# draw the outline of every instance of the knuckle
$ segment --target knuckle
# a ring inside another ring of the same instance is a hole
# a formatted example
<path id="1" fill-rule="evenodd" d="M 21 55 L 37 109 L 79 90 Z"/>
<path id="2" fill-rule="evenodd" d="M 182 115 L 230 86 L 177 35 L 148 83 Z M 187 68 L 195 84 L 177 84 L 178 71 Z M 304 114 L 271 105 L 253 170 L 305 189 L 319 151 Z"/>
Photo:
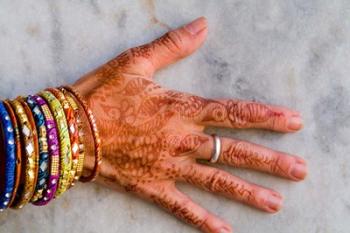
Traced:
<path id="1" fill-rule="evenodd" d="M 280 173 L 282 169 L 281 168 L 281 164 L 283 164 L 283 158 L 281 154 L 277 152 L 276 151 L 274 157 L 276 158 L 272 160 L 270 170 L 274 173 Z"/>
<path id="2" fill-rule="evenodd" d="M 271 165 L 271 170 L 272 172 L 283 176 L 288 177 L 290 176 L 290 172 L 289 172 L 293 166 L 295 162 L 295 159 L 284 154 L 279 152 L 276 152 L 275 159 Z"/>
<path id="3" fill-rule="evenodd" d="M 207 189 L 212 192 L 216 192 L 220 191 L 220 186 L 222 183 L 226 183 L 226 179 L 227 179 L 224 175 L 223 177 L 220 171 L 214 171 L 209 178 L 207 184 Z"/>
<path id="4" fill-rule="evenodd" d="M 129 49 L 129 52 L 133 58 L 143 57 L 144 58 L 149 58 L 151 55 L 151 48 L 148 44 L 136 47 Z"/>
<path id="5" fill-rule="evenodd" d="M 206 226 L 208 223 L 210 218 L 210 214 L 206 211 L 205 211 L 204 215 L 201 219 L 201 221 L 198 221 L 197 225 L 195 226 L 199 229 L 204 229 L 208 227 Z"/>
<path id="6" fill-rule="evenodd" d="M 180 32 L 176 31 L 171 31 L 164 35 L 163 40 L 163 44 L 167 47 L 170 52 L 177 54 L 181 56 L 184 54 L 184 50 L 185 48 L 183 40 L 181 35 Z"/>
<path id="7" fill-rule="evenodd" d="M 105 72 L 109 72 L 114 75 L 116 72 L 125 73 L 133 73 L 139 75 L 148 77 L 152 75 L 153 71 L 153 65 L 150 60 L 151 55 L 151 51 L 148 45 L 142 45 L 142 46 L 130 48 L 125 51 L 107 63 L 109 69 Z"/>
<path id="8" fill-rule="evenodd" d="M 266 196 L 268 196 L 267 191 L 259 187 L 255 186 L 256 187 L 252 187 L 251 194 L 249 199 L 247 199 L 247 201 L 252 203 L 256 205 L 257 206 L 264 206 L 266 202 Z"/>
<path id="9" fill-rule="evenodd" d="M 182 200 L 175 201 L 170 205 L 168 207 L 169 211 L 179 218 L 188 223 L 195 226 L 199 226 L 203 224 L 203 218 L 194 210 L 196 209 L 191 200 L 192 199 L 187 198 L 183 198 Z"/>
<path id="10" fill-rule="evenodd" d="M 270 119 L 271 115 L 273 115 L 273 112 L 265 105 L 258 103 L 250 102 L 252 103 L 245 103 L 237 101 L 230 100 L 227 104 L 227 108 L 230 121 L 235 125 L 238 127 L 243 127 L 248 124 L 250 123 L 254 123 L 265 122 Z"/>
<path id="11" fill-rule="evenodd" d="M 263 122 L 268 120 L 271 112 L 270 109 L 265 106 L 265 105 L 257 103 L 248 103 L 242 108 L 243 116 L 250 122 Z"/>

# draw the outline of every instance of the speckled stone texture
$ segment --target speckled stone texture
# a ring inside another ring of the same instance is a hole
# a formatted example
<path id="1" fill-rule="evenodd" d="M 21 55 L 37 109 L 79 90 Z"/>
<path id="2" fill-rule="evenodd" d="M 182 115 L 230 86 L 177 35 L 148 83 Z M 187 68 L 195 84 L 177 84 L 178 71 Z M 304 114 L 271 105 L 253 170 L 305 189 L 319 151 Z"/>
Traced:
<path id="1" fill-rule="evenodd" d="M 218 130 L 218 134 L 245 139 L 277 149 L 301 155 L 308 160 L 310 173 L 306 181 L 299 184 L 255 172 L 224 167 L 228 171 L 256 183 L 279 190 L 285 197 L 285 208 L 276 215 L 266 214 L 232 201 L 203 192 L 187 185 L 179 184 L 180 188 L 204 206 L 228 220 L 238 233 L 255 233 L 259 232 L 280 233 L 350 233 L 350 44 L 350 1 L 344 0 L 239 1 L 235 0 L 206 1 L 196 0 L 165 1 L 95 0 L 86 1 L 2 0 L 0 4 L 0 97 L 5 98 L 33 93 L 48 86 L 55 86 L 75 81 L 82 75 L 128 48 L 146 42 L 159 36 L 168 30 L 202 15 L 208 17 L 209 27 L 208 40 L 196 54 L 158 73 L 157 80 L 165 86 L 208 97 L 242 98 L 289 106 L 302 112 L 305 122 L 305 128 L 301 133 L 285 135 L 257 130 L 240 131 Z M 197 232 L 154 206 L 127 194 L 112 191 L 94 184 L 80 184 L 47 207 L 28 206 L 19 211 L 10 210 L 0 214 L 0 232 L 7 233 L 69 232 L 90 233 L 110 233 L 141 232 L 164 233 Z"/>

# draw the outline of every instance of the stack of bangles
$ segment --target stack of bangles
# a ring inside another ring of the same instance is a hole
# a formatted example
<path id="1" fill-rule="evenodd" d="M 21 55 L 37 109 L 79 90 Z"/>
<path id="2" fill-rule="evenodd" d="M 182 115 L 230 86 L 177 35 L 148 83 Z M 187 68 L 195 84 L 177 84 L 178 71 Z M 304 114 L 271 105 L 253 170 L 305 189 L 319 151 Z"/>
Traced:
<path id="1" fill-rule="evenodd" d="M 101 162 L 100 140 L 94 116 L 85 102 L 73 88 L 66 86 L 58 88 L 49 88 L 37 94 L 26 97 L 18 97 L 14 100 L 8 100 L 0 101 L 0 212 L 10 207 L 16 209 L 21 208 L 29 202 L 39 206 L 48 204 L 51 200 L 60 196 L 71 187 L 78 180 L 85 182 L 93 181 L 97 176 Z M 93 170 L 89 176 L 83 176 L 84 152 L 84 129 L 81 119 L 81 112 L 84 112 L 89 122 L 94 142 L 95 165 Z"/>

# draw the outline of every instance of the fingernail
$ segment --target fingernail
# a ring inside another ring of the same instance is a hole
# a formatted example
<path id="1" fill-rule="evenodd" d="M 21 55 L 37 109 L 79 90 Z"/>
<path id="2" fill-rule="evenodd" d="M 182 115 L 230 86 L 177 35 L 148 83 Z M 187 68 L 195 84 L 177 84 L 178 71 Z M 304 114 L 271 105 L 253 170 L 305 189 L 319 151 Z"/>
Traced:
<path id="1" fill-rule="evenodd" d="M 291 172 L 291 174 L 295 179 L 300 180 L 304 179 L 307 173 L 307 169 L 305 164 L 300 163 L 296 163 L 292 169 Z"/>
<path id="2" fill-rule="evenodd" d="M 219 233 L 232 233 L 232 231 L 227 229 L 221 229 L 220 228 Z"/>
<path id="3" fill-rule="evenodd" d="M 282 206 L 282 198 L 276 195 L 276 194 L 272 194 L 268 197 L 267 202 L 267 204 L 268 208 L 274 212 L 278 211 Z"/>
<path id="4" fill-rule="evenodd" d="M 197 34 L 205 28 L 207 27 L 206 20 L 204 17 L 201 17 L 184 26 L 185 30 L 186 30 L 193 35 L 195 35 Z"/>
<path id="5" fill-rule="evenodd" d="M 288 124 L 288 128 L 291 130 L 298 130 L 303 127 L 301 126 L 303 125 L 301 117 L 295 116 L 294 116 L 290 118 Z"/>

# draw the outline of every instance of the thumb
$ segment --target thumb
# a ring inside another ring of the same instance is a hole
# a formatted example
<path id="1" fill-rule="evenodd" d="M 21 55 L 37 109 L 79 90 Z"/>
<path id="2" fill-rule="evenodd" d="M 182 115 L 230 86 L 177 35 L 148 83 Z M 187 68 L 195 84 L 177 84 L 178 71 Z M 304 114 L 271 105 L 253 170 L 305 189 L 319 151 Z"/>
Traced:
<path id="1" fill-rule="evenodd" d="M 207 34 L 207 22 L 204 17 L 200 17 L 186 25 L 174 30 L 168 32 L 164 35 L 148 44 L 133 49 L 139 51 L 147 51 L 147 56 L 143 56 L 143 59 L 147 59 L 150 66 L 146 66 L 149 69 L 147 73 L 152 73 L 191 54 L 195 51 L 201 46 L 205 39 Z"/>
<path id="2" fill-rule="evenodd" d="M 184 26 L 169 32 L 152 42 L 151 43 L 152 47 L 154 48 L 153 53 L 150 58 L 155 70 L 157 70 L 177 61 L 182 58 L 188 56 L 194 52 L 201 46 L 205 39 L 207 34 L 207 21 L 203 16 L 197 19 Z"/>

